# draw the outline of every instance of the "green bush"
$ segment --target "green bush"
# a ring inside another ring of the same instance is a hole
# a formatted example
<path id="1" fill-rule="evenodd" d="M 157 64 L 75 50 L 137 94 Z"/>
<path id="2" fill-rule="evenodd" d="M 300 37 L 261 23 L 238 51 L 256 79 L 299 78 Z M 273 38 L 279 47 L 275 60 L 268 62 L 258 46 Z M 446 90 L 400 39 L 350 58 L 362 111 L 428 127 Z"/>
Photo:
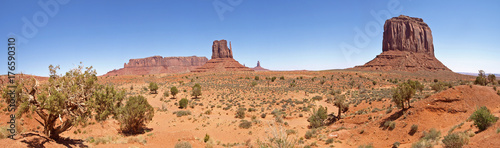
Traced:
<path id="1" fill-rule="evenodd" d="M 191 96 L 195 96 L 193 97 L 198 98 L 198 96 L 202 95 L 201 88 L 200 84 L 196 83 L 192 88 L 192 92 Z"/>
<path id="2" fill-rule="evenodd" d="M 175 146 L 175 148 L 192 148 L 192 146 L 189 142 L 183 141 L 179 141 L 181 142 L 177 142 Z"/>
<path id="3" fill-rule="evenodd" d="M 439 140 L 440 136 L 441 136 L 441 132 L 435 129 L 436 128 L 432 128 L 428 131 L 430 132 L 425 132 L 425 130 L 423 134 L 425 135 L 422 138 L 422 139 L 431 141 L 435 141 Z"/>
<path id="4" fill-rule="evenodd" d="M 260 79 L 259 76 L 255 76 L 255 78 L 254 79 L 258 81 Z"/>
<path id="5" fill-rule="evenodd" d="M 135 96 L 129 97 L 127 101 L 125 106 L 121 109 L 122 114 L 120 116 L 119 120 L 121 124 L 121 128 L 122 132 L 129 132 L 136 133 L 145 126 L 147 122 L 151 121 L 154 115 L 154 110 L 152 106 L 147 102 L 147 99 L 142 96 L 138 95 L 140 96 Z"/>
<path id="6" fill-rule="evenodd" d="M 393 121 L 387 121 L 384 123 L 384 127 L 390 130 L 396 129 L 395 128 L 396 123 Z"/>
<path id="7" fill-rule="evenodd" d="M 252 126 L 252 123 L 246 120 L 241 120 L 240 122 L 242 123 L 239 124 L 239 128 L 248 129 Z"/>
<path id="8" fill-rule="evenodd" d="M 163 97 L 169 97 L 170 93 L 167 91 L 165 91 L 163 95 L 165 96 Z"/>
<path id="9" fill-rule="evenodd" d="M 493 124 L 498 120 L 498 118 L 491 114 L 490 110 L 485 106 L 483 106 L 479 108 L 468 118 L 474 121 L 474 125 L 480 129 L 480 131 L 482 131 L 486 129 Z"/>
<path id="10" fill-rule="evenodd" d="M 417 87 L 413 85 L 409 79 L 409 82 L 405 82 L 398 85 L 398 87 L 393 89 L 392 102 L 394 102 L 397 106 L 403 108 L 401 109 L 405 109 L 405 107 L 404 102 L 407 101 L 408 107 L 408 108 L 411 107 L 410 102 L 411 99 L 416 92 L 416 88 L 412 88 L 415 87 Z"/>
<path id="11" fill-rule="evenodd" d="M 316 131 L 315 129 L 309 129 L 311 130 L 306 131 L 304 138 L 309 139 L 315 137 Z"/>
<path id="12" fill-rule="evenodd" d="M 188 99 L 184 98 L 180 100 L 179 103 L 179 107 L 185 109 L 187 108 L 189 102 Z"/>
<path id="13" fill-rule="evenodd" d="M 239 108 L 236 113 L 236 117 L 235 115 L 236 118 L 244 119 L 245 117 L 245 113 L 246 109 L 244 108 Z"/>
<path id="14" fill-rule="evenodd" d="M 282 76 L 281 75 L 280 80 L 285 80 L 284 76 Z"/>
<path id="15" fill-rule="evenodd" d="M 359 148 L 373 148 L 373 144 L 369 143 L 371 144 L 361 145 L 357 147 Z"/>
<path id="16" fill-rule="evenodd" d="M 330 144 L 334 142 L 333 138 L 330 138 L 326 140 L 325 143 L 326 144 Z"/>
<path id="17" fill-rule="evenodd" d="M 255 81 L 253 81 L 250 85 L 251 87 L 255 87 L 258 83 Z"/>
<path id="18" fill-rule="evenodd" d="M 474 84 L 479 85 L 485 86 L 487 84 L 487 80 L 485 72 L 483 70 L 479 70 L 479 72 L 478 77 L 477 75 L 475 82 L 474 80 Z"/>
<path id="19" fill-rule="evenodd" d="M 312 98 L 312 100 L 317 101 L 319 101 L 323 99 L 321 96 L 316 96 Z"/>
<path id="20" fill-rule="evenodd" d="M 204 142 L 206 143 L 210 138 L 210 137 L 207 133 L 204 138 Z"/>
<path id="21" fill-rule="evenodd" d="M 185 116 L 190 115 L 191 115 L 191 112 L 187 110 L 188 111 L 181 110 L 179 111 L 174 112 L 174 115 L 175 113 L 177 117 Z"/>
<path id="22" fill-rule="evenodd" d="M 327 117 L 327 108 L 325 107 L 320 106 L 319 109 L 313 109 L 312 115 L 309 117 L 307 121 L 311 123 L 310 124 L 311 128 L 316 128 L 320 127 L 324 125 L 324 121 Z"/>
<path id="23" fill-rule="evenodd" d="M 444 139 L 442 141 L 444 145 L 445 148 L 462 148 L 465 144 L 466 146 L 469 140 L 469 137 L 464 133 L 453 133 L 444 137 Z"/>
<path id="24" fill-rule="evenodd" d="M 158 87 L 157 83 L 152 82 L 151 81 L 149 85 L 149 89 L 151 93 L 152 94 L 157 94 Z"/>
<path id="25" fill-rule="evenodd" d="M 409 135 L 412 135 L 416 133 L 418 129 L 418 125 L 414 124 L 411 126 L 411 129 L 409 133 L 411 134 Z"/>
<path id="26" fill-rule="evenodd" d="M 177 88 L 174 86 L 173 87 L 172 86 L 170 90 L 172 95 L 174 97 L 175 99 L 175 97 L 178 93 L 179 92 Z"/>

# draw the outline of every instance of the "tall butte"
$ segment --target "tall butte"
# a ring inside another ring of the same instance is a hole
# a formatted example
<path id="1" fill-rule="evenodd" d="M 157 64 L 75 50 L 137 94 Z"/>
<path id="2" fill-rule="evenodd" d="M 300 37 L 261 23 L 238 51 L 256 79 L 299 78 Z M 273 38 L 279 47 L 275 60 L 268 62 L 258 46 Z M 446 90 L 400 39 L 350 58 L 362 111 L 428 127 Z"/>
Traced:
<path id="1" fill-rule="evenodd" d="M 253 70 L 240 64 L 239 62 L 233 59 L 233 56 L 231 44 L 230 42 L 230 47 L 228 48 L 226 40 L 215 40 L 214 42 L 213 40 L 212 51 L 212 56 L 210 60 L 208 61 L 202 66 L 192 71 L 193 72 L 210 72 L 231 71 L 253 71 Z"/>
<path id="2" fill-rule="evenodd" d="M 377 70 L 387 71 L 391 70 L 404 71 L 452 71 L 441 63 L 434 55 L 434 49 L 432 33 L 428 25 L 420 18 L 411 17 L 403 15 L 398 16 L 400 17 L 394 17 L 385 21 L 384 27 L 382 53 L 364 65 L 354 67 L 354 69 Z"/>

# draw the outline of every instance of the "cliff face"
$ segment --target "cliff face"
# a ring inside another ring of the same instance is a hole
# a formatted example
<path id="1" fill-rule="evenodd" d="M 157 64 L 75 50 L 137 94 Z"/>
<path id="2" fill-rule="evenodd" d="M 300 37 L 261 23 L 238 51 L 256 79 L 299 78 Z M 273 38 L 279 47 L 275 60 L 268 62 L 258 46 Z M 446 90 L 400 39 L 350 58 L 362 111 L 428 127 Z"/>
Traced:
<path id="1" fill-rule="evenodd" d="M 194 56 L 186 57 L 168 57 L 155 56 L 151 57 L 137 59 L 129 59 L 129 63 L 125 63 L 123 68 L 116 70 L 111 71 L 104 75 L 142 75 L 164 73 L 176 73 L 189 72 L 205 64 L 209 60 L 205 57 L 198 57 Z"/>
<path id="2" fill-rule="evenodd" d="M 225 41 L 224 39 L 221 40 L 217 40 L 213 41 L 212 50 L 212 59 L 221 58 L 233 58 L 231 43 L 229 43 L 230 47 L 228 48 L 226 39 Z"/>
<path id="3" fill-rule="evenodd" d="M 253 70 L 240 64 L 239 62 L 233 59 L 233 55 L 231 45 L 230 43 L 230 48 L 227 47 L 227 41 L 225 40 L 217 40 L 213 42 L 212 49 L 212 57 L 213 58 L 208 61 L 202 66 L 192 71 L 195 72 L 210 72 L 231 71 L 253 71 Z"/>
<path id="4" fill-rule="evenodd" d="M 451 71 L 434 56 L 434 49 L 432 33 L 429 27 L 421 18 L 417 18 L 400 15 L 402 16 L 392 18 L 386 21 L 384 25 L 383 42 L 382 53 L 375 58 L 364 65 L 355 67 L 355 69 L 378 70 L 418 71 Z"/>
<path id="5" fill-rule="evenodd" d="M 415 53 L 424 53 L 434 57 L 434 47 L 433 42 L 432 33 L 429 27 L 421 18 L 417 18 L 400 15 L 402 16 L 392 18 L 386 21 L 384 25 L 383 42 L 383 51 L 407 51 Z"/>

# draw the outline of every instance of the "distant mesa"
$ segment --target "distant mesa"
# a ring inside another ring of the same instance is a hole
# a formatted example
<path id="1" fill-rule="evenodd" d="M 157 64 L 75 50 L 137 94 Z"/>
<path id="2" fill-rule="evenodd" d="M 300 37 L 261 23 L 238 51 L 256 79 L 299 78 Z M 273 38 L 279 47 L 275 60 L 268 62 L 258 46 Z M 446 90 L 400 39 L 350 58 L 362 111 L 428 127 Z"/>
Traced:
<path id="1" fill-rule="evenodd" d="M 403 15 L 398 16 L 400 17 L 394 17 L 385 21 L 384 27 L 382 53 L 375 58 L 364 65 L 354 67 L 354 69 L 377 70 L 387 71 L 391 70 L 404 71 L 451 71 L 434 56 L 434 50 L 432 34 L 431 30 L 427 24 L 420 18 L 411 17 Z"/>
<path id="2" fill-rule="evenodd" d="M 242 65 L 237 61 L 233 59 L 233 55 L 232 51 L 231 42 L 229 42 L 229 48 L 228 48 L 226 40 L 216 40 L 213 42 L 212 49 L 212 57 L 213 58 L 208 61 L 202 66 L 192 71 L 193 72 L 210 72 L 231 71 L 255 71 L 251 69 Z"/>
<path id="3" fill-rule="evenodd" d="M 124 63 L 124 68 L 119 69 L 108 72 L 105 76 L 126 75 L 143 75 L 165 73 L 180 73 L 189 72 L 199 67 L 200 67 L 209 60 L 205 57 L 199 57 L 195 56 L 185 57 L 171 57 L 153 56 L 145 58 L 137 59 L 130 59 L 128 63 Z"/>
<path id="4" fill-rule="evenodd" d="M 260 66 L 260 61 L 258 61 L 257 64 L 257 66 L 253 68 L 250 69 L 253 69 L 255 71 L 269 71 L 269 69 L 266 69 Z"/>

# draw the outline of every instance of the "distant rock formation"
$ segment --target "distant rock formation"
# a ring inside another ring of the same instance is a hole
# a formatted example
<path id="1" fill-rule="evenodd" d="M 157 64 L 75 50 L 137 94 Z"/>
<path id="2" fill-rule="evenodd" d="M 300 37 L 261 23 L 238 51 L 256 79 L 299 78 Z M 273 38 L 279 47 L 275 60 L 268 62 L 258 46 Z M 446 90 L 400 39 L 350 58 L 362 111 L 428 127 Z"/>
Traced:
<path id="1" fill-rule="evenodd" d="M 417 18 L 401 15 L 398 17 L 394 17 L 385 21 L 384 25 L 383 42 L 383 46 L 382 48 L 383 52 L 374 59 L 362 66 L 356 66 L 355 69 L 378 70 L 419 71 L 451 71 L 434 56 L 434 50 L 432 33 L 429 27 L 421 18 Z"/>
<path id="2" fill-rule="evenodd" d="M 232 48 L 230 43 L 230 48 L 227 47 L 227 41 L 225 40 L 216 40 L 213 42 L 212 49 L 212 57 L 213 58 L 208 61 L 202 66 L 192 71 L 195 72 L 209 72 L 230 71 L 253 71 L 253 70 L 240 64 L 239 62 L 233 59 Z"/>
<path id="3" fill-rule="evenodd" d="M 269 69 L 266 69 L 260 66 L 260 61 L 258 61 L 257 64 L 257 66 L 253 68 L 250 68 L 256 71 L 269 71 Z"/>
<path id="4" fill-rule="evenodd" d="M 143 75 L 165 73 L 176 73 L 189 72 L 205 64 L 209 60 L 205 57 L 199 57 L 195 56 L 185 57 L 170 57 L 155 56 L 151 57 L 137 59 L 130 59 L 128 63 L 124 63 L 124 68 L 119 69 L 108 72 L 105 76 L 108 75 L 112 76 L 117 75 Z"/>

